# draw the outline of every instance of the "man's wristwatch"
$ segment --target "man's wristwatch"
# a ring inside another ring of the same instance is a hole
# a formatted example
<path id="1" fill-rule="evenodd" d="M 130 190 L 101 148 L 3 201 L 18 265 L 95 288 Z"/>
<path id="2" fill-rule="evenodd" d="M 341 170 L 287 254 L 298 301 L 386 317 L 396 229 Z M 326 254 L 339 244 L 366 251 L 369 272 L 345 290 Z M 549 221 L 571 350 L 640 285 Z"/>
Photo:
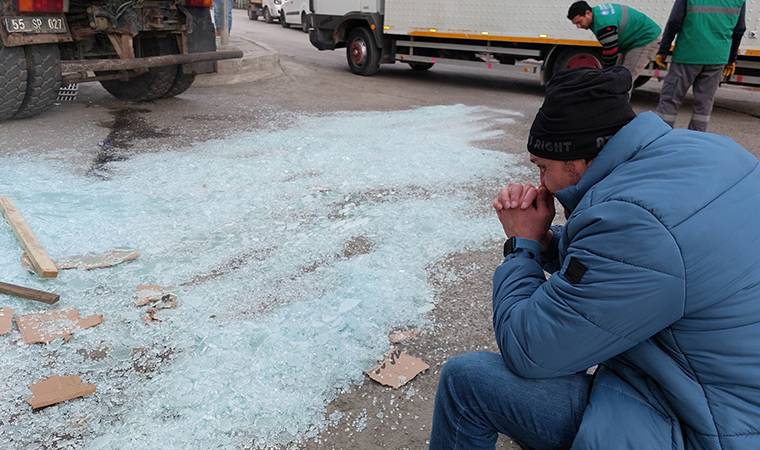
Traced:
<path id="1" fill-rule="evenodd" d="M 504 257 L 505 257 L 519 249 L 524 249 L 532 252 L 536 255 L 540 255 L 541 251 L 541 247 L 540 243 L 534 240 L 525 238 L 514 237 L 510 237 L 504 244 Z"/>

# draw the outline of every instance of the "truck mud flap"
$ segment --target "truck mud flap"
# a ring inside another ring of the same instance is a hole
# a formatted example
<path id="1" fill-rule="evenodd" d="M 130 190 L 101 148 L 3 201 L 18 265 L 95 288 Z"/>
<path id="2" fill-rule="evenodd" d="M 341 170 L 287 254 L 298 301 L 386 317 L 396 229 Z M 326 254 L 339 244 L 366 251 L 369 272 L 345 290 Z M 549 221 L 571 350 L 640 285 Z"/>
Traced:
<path id="1" fill-rule="evenodd" d="M 216 45 L 215 28 L 212 21 L 209 8 L 195 7 L 184 7 L 184 11 L 186 15 L 188 22 L 192 22 L 191 26 L 188 26 L 187 45 L 189 53 L 197 53 L 212 52 L 216 51 Z M 212 73 L 216 72 L 216 64 L 213 60 L 206 62 L 197 62 L 183 67 L 183 72 L 188 73 Z"/>
<path id="2" fill-rule="evenodd" d="M 312 45 L 319 50 L 335 50 L 336 46 L 334 40 L 321 40 L 319 35 L 321 30 L 312 27 L 309 31 L 309 38 Z M 327 34 L 323 32 L 322 34 Z"/>

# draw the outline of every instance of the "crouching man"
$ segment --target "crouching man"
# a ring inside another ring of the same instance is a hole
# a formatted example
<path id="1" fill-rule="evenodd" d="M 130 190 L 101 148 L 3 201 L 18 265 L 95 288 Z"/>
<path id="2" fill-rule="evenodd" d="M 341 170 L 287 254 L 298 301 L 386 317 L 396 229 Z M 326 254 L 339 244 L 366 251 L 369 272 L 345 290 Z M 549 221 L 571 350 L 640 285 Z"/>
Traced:
<path id="1" fill-rule="evenodd" d="M 673 130 L 651 111 L 636 116 L 627 100 L 632 78 L 626 69 L 615 67 L 609 70 L 574 69 L 557 73 L 547 88 L 545 100 L 531 127 L 528 150 L 540 173 L 541 186 L 511 184 L 500 192 L 493 205 L 508 237 L 502 262 L 493 277 L 493 325 L 500 354 L 481 352 L 455 356 L 443 367 L 436 396 L 430 449 L 493 449 L 501 432 L 525 447 L 540 449 L 760 449 L 760 221 L 760 165 L 757 159 L 727 137 L 685 130 Z M 568 214 L 564 227 L 552 226 L 555 195 Z M 598 364 L 595 375 L 586 375 L 586 369 Z"/>

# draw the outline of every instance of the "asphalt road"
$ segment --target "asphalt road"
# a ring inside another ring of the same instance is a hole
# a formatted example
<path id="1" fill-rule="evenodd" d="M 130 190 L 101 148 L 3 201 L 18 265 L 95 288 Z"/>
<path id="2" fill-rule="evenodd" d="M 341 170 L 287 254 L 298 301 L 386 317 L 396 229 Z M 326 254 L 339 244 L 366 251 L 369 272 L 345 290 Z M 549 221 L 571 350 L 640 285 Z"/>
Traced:
<path id="1" fill-rule="evenodd" d="M 66 149 L 66 163 L 76 172 L 100 171 L 110 161 L 127 158 L 132 154 L 182 149 L 195 142 L 232 136 L 240 132 L 286 128 L 301 114 L 324 114 L 339 111 L 391 111 L 425 106 L 461 104 L 506 109 L 523 113 L 523 117 L 513 117 L 525 130 L 521 135 L 505 135 L 479 144 L 487 148 L 517 154 L 527 164 L 525 142 L 531 121 L 543 100 L 543 89 L 534 75 L 435 66 L 428 72 L 412 71 L 406 64 L 384 65 L 374 77 L 358 77 L 347 70 L 345 50 L 320 52 L 311 46 L 307 36 L 297 28 L 285 29 L 278 24 L 249 21 L 244 11 L 235 10 L 232 34 L 266 44 L 280 53 L 283 75 L 249 83 L 209 87 L 193 87 L 180 97 L 139 104 L 115 100 L 97 84 L 82 84 L 77 101 L 62 103 L 33 119 L 0 123 L 0 156 L 22 152 L 30 157 L 60 158 L 59 150 Z M 402 347 L 430 364 L 431 369 L 414 380 L 416 395 L 395 391 L 370 382 L 340 395 L 328 407 L 328 414 L 339 410 L 343 417 L 317 437 L 298 445 L 308 448 L 379 449 L 426 449 L 437 377 L 443 363 L 453 355 L 474 350 L 496 350 L 490 322 L 490 279 L 494 267 L 500 262 L 500 243 L 494 243 L 494 251 L 462 252 L 430 266 L 429 280 L 436 290 L 438 305 L 433 313 L 435 325 Z M 728 135 L 759 157 L 760 141 L 756 135 L 760 120 L 760 91 L 732 87 L 720 88 L 710 124 L 711 132 Z M 632 103 L 637 112 L 655 109 L 661 84 L 651 81 L 633 94 Z M 680 114 L 677 126 L 685 127 L 690 115 L 688 101 Z M 365 412 L 377 410 L 376 404 L 389 405 L 381 417 Z M 498 443 L 501 449 L 518 449 L 504 438 Z M 484 190 L 480 198 L 486 207 L 493 192 Z M 345 131 L 349 133 L 373 133 L 372 129 Z M 456 273 L 453 283 L 440 274 Z M 360 416 L 366 418 L 361 427 L 355 425 Z"/>
<path id="2" fill-rule="evenodd" d="M 80 94 L 75 102 L 63 103 L 30 120 L 4 122 L 0 124 L 0 151 L 6 153 L 31 148 L 42 152 L 63 146 L 81 153 L 78 164 L 85 165 L 99 154 L 98 143 L 110 140 L 120 140 L 120 152 L 140 152 L 159 147 L 181 148 L 191 141 L 222 137 L 232 133 L 287 125 L 291 114 L 355 110 L 394 110 L 441 104 L 481 105 L 520 111 L 525 114 L 526 135 L 532 118 L 543 100 L 543 91 L 535 75 L 453 67 L 437 66 L 427 72 L 412 71 L 406 64 L 383 65 L 377 75 L 370 77 L 355 76 L 348 71 L 344 49 L 333 51 L 319 51 L 310 45 L 308 37 L 297 28 L 284 29 L 280 25 L 248 20 L 244 11 L 235 9 L 232 34 L 266 44 L 280 53 L 283 75 L 255 82 L 212 87 L 194 86 L 180 97 L 138 104 L 116 100 L 96 83 L 80 84 Z M 730 86 L 719 89 L 709 131 L 728 135 L 756 155 L 760 155 L 760 144 L 755 135 L 760 113 L 760 91 Z M 651 81 L 633 94 L 632 103 L 637 112 L 655 109 L 661 82 Z M 489 148 L 522 154 L 524 135 L 513 139 L 489 143 Z M 690 117 L 690 99 L 686 101 L 676 126 L 685 127 Z M 122 132 L 128 126 L 138 128 L 129 133 Z M 373 130 L 354 130 L 365 134 Z"/>

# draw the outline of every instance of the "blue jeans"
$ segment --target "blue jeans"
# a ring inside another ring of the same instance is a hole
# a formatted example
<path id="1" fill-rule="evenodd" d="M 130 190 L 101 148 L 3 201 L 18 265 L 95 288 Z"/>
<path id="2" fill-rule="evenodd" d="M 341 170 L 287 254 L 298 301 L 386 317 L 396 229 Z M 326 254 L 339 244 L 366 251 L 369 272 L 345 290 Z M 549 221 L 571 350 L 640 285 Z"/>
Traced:
<path id="1" fill-rule="evenodd" d="M 215 29 L 221 29 L 222 25 L 222 0 L 213 0 L 214 19 Z M 228 31 L 231 31 L 233 2 L 232 0 L 227 0 L 228 6 L 227 23 L 228 21 Z"/>
<path id="2" fill-rule="evenodd" d="M 584 373 L 559 378 L 543 379 L 526 379 L 517 376 L 507 369 L 500 354 L 485 352 L 475 352 L 452 357 L 445 365 L 441 372 L 438 389 L 436 394 L 429 450 L 456 449 L 467 450 L 494 449 L 499 433 L 504 434 L 520 444 L 539 450 L 569 449 L 580 425 L 588 400 L 592 377 Z"/>

